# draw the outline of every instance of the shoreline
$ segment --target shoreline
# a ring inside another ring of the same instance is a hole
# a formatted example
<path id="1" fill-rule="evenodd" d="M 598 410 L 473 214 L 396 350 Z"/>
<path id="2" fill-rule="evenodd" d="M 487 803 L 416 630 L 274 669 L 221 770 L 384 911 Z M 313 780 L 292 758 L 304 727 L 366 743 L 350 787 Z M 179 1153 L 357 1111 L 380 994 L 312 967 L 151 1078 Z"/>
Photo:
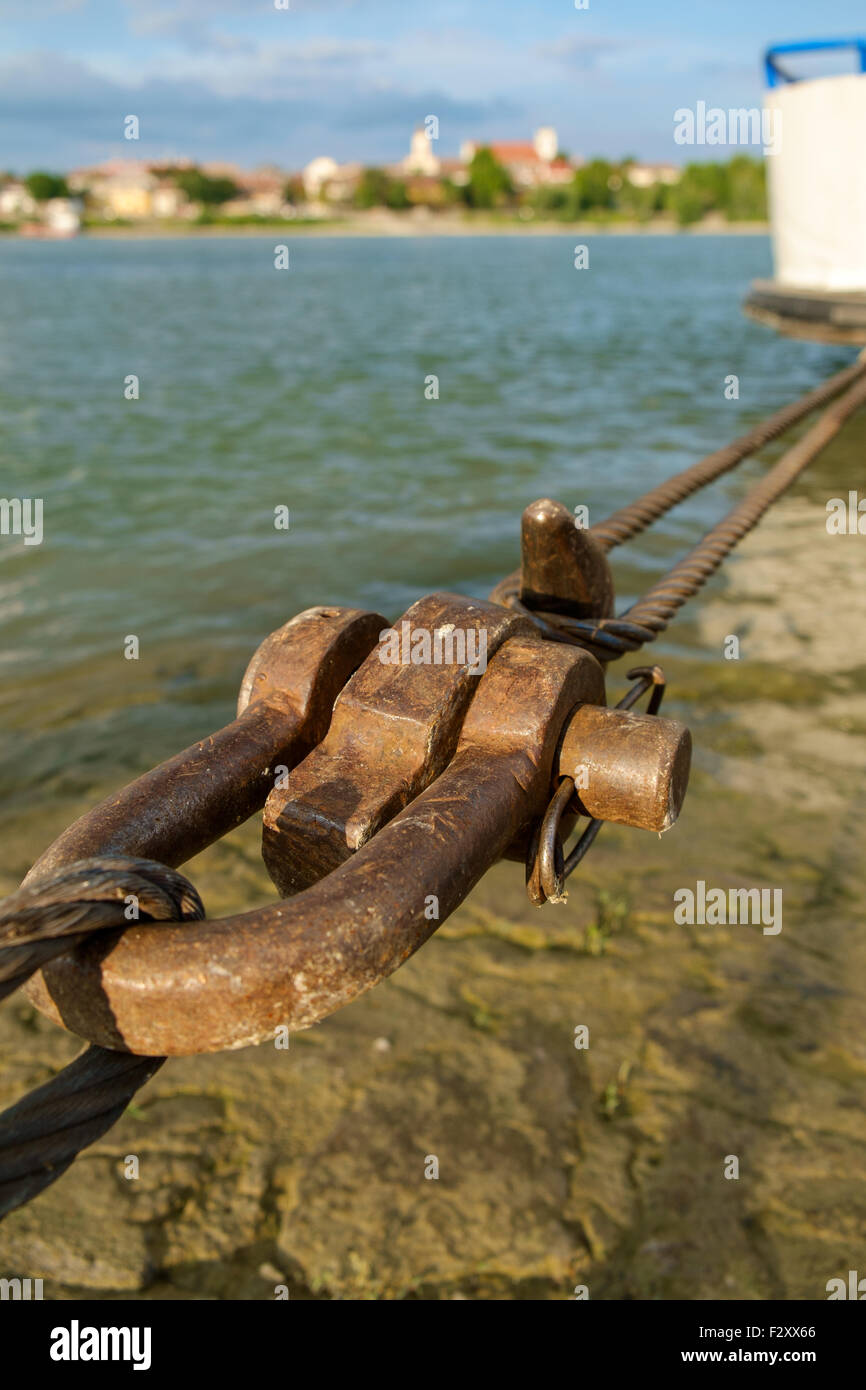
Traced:
<path id="1" fill-rule="evenodd" d="M 170 225 L 154 223 L 119 227 L 106 226 L 83 228 L 77 236 L 69 238 L 43 237 L 23 237 L 16 231 L 0 230 L 1 239 L 37 242 L 65 240 L 135 239 L 194 239 L 267 236 L 277 233 L 294 236 L 396 238 L 499 236 L 742 236 L 769 235 L 770 228 L 767 222 L 737 222 L 709 221 L 683 226 L 667 221 L 641 223 L 636 221 L 606 222 L 503 221 L 495 219 L 472 219 L 412 218 L 378 216 L 317 222 L 273 221 L 260 224 Z"/>

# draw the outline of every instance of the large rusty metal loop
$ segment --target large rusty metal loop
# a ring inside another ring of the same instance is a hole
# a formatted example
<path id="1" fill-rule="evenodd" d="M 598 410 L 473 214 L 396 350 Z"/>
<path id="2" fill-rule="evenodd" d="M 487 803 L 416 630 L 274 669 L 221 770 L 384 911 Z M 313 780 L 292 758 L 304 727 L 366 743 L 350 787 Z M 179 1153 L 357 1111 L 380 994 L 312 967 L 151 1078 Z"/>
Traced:
<path id="1" fill-rule="evenodd" d="M 423 790 L 335 870 L 289 900 L 221 920 L 132 926 L 107 941 L 93 939 L 48 964 L 25 988 L 33 1003 L 59 1024 L 101 1046 L 147 1055 L 178 1055 L 240 1047 L 272 1039 L 278 1027 L 305 1028 L 355 998 L 398 968 L 444 921 L 484 873 L 519 836 L 528 836 L 547 804 L 562 728 L 576 704 L 604 702 L 604 674 L 595 659 L 579 648 L 545 646 L 536 634 L 505 639 L 482 674 L 462 719 L 452 758 Z M 295 765 L 327 728 L 334 699 L 384 619 L 343 610 L 312 610 L 268 640 L 289 661 L 285 687 L 268 672 L 267 651 L 245 686 L 250 701 L 230 728 L 147 775 L 67 830 L 31 871 L 28 882 L 70 860 L 112 852 L 153 856 L 157 847 L 165 862 L 179 863 L 243 818 L 234 808 L 260 804 L 271 786 L 274 755 Z M 255 723 L 254 789 L 245 774 L 253 717 L 260 704 L 271 713 Z M 211 749 L 238 755 L 232 771 L 222 772 L 212 759 Z M 318 662 L 298 634 L 300 628 L 318 648 Z M 298 686 L 294 655 L 305 669 Z"/>
<path id="2" fill-rule="evenodd" d="M 304 611 L 266 638 L 254 655 L 243 678 L 236 719 L 225 728 L 171 758 L 110 797 L 63 832 L 30 870 L 25 883 L 75 860 L 108 856 L 147 858 L 175 868 L 259 811 L 274 783 L 274 767 L 294 767 L 326 733 L 337 693 L 373 648 L 386 621 L 381 615 L 356 609 L 315 607 Z"/>
<path id="3" fill-rule="evenodd" d="M 502 606 L 449 594 L 433 594 L 413 605 L 400 623 L 408 639 L 431 632 L 444 642 L 460 626 L 484 637 L 490 661 L 388 666 L 382 660 L 381 639 L 397 636 L 380 615 L 347 609 L 309 609 L 265 640 L 249 664 L 233 724 L 142 777 L 69 828 L 40 859 L 24 882 L 33 883 L 73 861 L 109 855 L 150 858 L 175 868 L 266 803 L 264 855 L 280 892 L 295 895 L 268 907 L 224 919 L 137 925 L 93 937 L 44 965 L 25 987 L 33 1003 L 62 1026 L 104 1047 L 146 1055 L 177 1055 L 239 1047 L 272 1039 L 277 1028 L 304 1029 L 383 980 L 423 944 L 494 862 L 526 845 L 549 805 L 551 788 L 562 783 L 544 822 L 536 881 L 540 895 L 557 896 L 571 861 L 561 862 L 560 817 L 575 790 L 569 767 L 578 752 L 593 764 L 592 784 L 575 807 L 581 813 L 659 829 L 675 820 L 687 781 L 688 734 L 679 724 L 624 712 L 661 673 L 647 668 L 618 710 L 605 709 L 604 671 L 594 657 L 579 647 L 545 643 L 531 624 Z"/>

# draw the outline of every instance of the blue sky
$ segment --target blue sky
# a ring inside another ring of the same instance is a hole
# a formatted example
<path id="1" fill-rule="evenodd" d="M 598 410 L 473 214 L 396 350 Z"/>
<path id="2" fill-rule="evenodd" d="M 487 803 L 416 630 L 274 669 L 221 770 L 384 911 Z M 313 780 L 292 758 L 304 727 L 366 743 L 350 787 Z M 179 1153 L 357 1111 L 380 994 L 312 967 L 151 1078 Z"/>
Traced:
<path id="1" fill-rule="evenodd" d="M 673 111 L 700 101 L 726 108 L 761 104 L 761 54 L 768 42 L 866 33 L 864 0 L 825 0 L 819 7 L 804 0 L 590 0 L 589 10 L 576 10 L 573 0 L 292 0 L 290 10 L 276 10 L 274 0 L 0 0 L 0 169 L 67 168 L 112 156 L 226 158 L 250 167 L 268 162 L 295 169 L 319 153 L 376 164 L 404 154 L 411 129 L 431 113 L 440 119 L 440 154 L 456 153 L 462 139 L 527 138 L 539 124 L 556 125 L 562 147 L 575 154 L 681 160 L 683 150 L 672 141 Z M 141 119 L 139 144 L 122 140 L 123 118 L 130 113 Z"/>

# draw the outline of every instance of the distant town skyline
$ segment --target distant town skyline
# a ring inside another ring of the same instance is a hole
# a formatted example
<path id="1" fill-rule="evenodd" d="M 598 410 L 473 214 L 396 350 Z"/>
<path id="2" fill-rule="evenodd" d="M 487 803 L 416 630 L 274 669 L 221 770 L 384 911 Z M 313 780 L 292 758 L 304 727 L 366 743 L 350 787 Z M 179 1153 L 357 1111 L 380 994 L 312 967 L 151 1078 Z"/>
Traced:
<path id="1" fill-rule="evenodd" d="M 762 52 L 770 41 L 855 34 L 866 26 L 861 0 L 828 0 L 818 9 L 802 0 L 727 0 L 725 6 L 693 0 L 589 0 L 588 10 L 569 0 L 301 0 L 279 9 L 275 0 L 37 0 L 25 9 L 18 0 L 0 0 L 0 167 L 20 172 L 38 167 L 63 171 L 116 157 L 154 159 L 183 156 L 198 162 L 225 160 L 249 168 L 265 164 L 299 169 L 317 155 L 372 165 L 397 161 L 406 151 L 406 132 L 432 115 L 439 119 L 438 154 L 455 157 L 464 142 L 523 140 L 540 125 L 556 126 L 563 148 L 573 155 L 658 161 L 727 157 L 726 147 L 683 149 L 673 142 L 674 111 L 701 101 L 723 107 L 759 107 L 763 93 Z M 132 113 L 140 121 L 140 140 L 124 140 L 124 119 Z"/>

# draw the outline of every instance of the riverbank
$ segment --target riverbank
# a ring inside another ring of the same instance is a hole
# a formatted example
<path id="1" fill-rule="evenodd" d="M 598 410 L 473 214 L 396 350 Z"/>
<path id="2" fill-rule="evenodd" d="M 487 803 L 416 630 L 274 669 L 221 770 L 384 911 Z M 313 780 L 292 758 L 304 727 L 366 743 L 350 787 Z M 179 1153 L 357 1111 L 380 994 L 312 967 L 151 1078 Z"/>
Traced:
<path id="1" fill-rule="evenodd" d="M 275 219 L 257 222 L 229 221 L 213 223 L 183 222 L 151 222 L 120 226 L 109 224 L 83 227 L 80 235 L 89 239 L 148 239 L 246 237 L 266 235 L 330 237 L 389 237 L 554 236 L 558 235 L 597 236 L 639 235 L 648 236 L 702 235 L 751 236 L 768 235 L 769 228 L 766 222 L 729 222 L 719 217 L 709 217 L 698 223 L 682 226 L 670 219 L 655 219 L 649 222 L 621 219 L 586 219 L 572 222 L 466 215 L 452 216 L 440 214 L 425 215 L 389 213 L 385 210 L 320 221 Z M 17 233 L 7 229 L 0 232 L 0 236 L 17 237 Z"/>

